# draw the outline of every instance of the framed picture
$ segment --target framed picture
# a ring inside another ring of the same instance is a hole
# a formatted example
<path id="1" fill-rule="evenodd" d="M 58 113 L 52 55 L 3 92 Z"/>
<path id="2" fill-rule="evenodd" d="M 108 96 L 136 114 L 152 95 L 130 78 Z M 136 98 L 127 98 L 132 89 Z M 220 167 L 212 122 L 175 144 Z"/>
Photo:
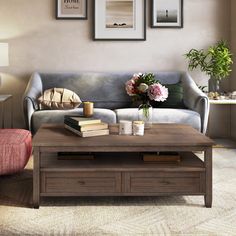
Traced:
<path id="1" fill-rule="evenodd" d="M 56 0 L 56 18 L 59 19 L 87 19 L 87 0 Z"/>
<path id="2" fill-rule="evenodd" d="M 94 40 L 142 40 L 142 41 L 146 40 L 146 0 L 94 0 Z"/>
<path id="3" fill-rule="evenodd" d="M 183 0 L 152 0 L 152 5 L 151 9 L 152 13 L 151 26 L 153 28 L 183 28 Z"/>

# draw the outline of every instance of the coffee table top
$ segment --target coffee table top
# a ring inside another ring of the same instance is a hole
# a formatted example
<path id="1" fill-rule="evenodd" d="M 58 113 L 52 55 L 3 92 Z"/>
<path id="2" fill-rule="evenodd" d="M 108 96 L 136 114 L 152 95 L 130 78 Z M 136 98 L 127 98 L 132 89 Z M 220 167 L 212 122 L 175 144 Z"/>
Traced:
<path id="1" fill-rule="evenodd" d="M 41 148 L 53 148 L 59 151 L 66 151 L 66 147 L 71 149 L 71 151 L 82 151 L 91 152 L 102 151 L 106 152 L 119 151 L 131 152 L 152 151 L 171 150 L 175 151 L 179 150 L 188 151 L 188 148 L 196 150 L 200 150 L 207 147 L 213 146 L 214 142 L 209 138 L 205 136 L 193 128 L 187 125 L 173 124 L 153 124 L 152 128 L 145 131 L 145 136 L 128 136 L 118 135 L 118 125 L 111 125 L 110 127 L 113 132 L 110 135 L 85 138 L 80 137 L 67 130 L 61 125 L 44 124 L 37 132 L 33 139 L 33 146 Z"/>

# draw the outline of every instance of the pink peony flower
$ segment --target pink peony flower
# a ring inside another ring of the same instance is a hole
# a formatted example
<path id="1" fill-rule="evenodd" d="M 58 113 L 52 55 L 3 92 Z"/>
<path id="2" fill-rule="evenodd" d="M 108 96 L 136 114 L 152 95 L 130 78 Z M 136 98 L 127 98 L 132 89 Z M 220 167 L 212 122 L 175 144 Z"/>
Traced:
<path id="1" fill-rule="evenodd" d="M 133 96 L 137 94 L 136 87 L 136 85 L 135 87 L 137 81 L 139 80 L 140 74 L 140 73 L 138 74 L 134 74 L 131 80 L 127 81 L 126 84 L 126 91 L 129 96 Z"/>
<path id="2" fill-rule="evenodd" d="M 132 79 L 126 82 L 126 91 L 129 96 L 131 96 L 135 95 L 135 81 Z"/>
<path id="3" fill-rule="evenodd" d="M 139 74 L 134 74 L 131 80 L 137 81 L 139 78 Z"/>
<path id="4" fill-rule="evenodd" d="M 168 97 L 168 90 L 164 85 L 163 87 L 160 83 L 157 83 L 150 85 L 148 89 L 148 95 L 151 101 L 152 100 L 159 102 L 164 102 Z"/>

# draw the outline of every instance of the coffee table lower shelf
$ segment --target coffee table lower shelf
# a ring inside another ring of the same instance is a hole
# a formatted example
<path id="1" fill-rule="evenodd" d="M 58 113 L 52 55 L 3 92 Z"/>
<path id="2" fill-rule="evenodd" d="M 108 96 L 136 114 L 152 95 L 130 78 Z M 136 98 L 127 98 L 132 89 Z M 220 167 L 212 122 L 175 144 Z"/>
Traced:
<path id="1" fill-rule="evenodd" d="M 152 196 L 175 195 L 206 195 L 206 169 L 203 161 L 192 153 L 188 152 L 181 154 L 181 163 L 144 163 L 139 153 L 97 153 L 94 160 L 58 160 L 57 154 L 42 154 L 40 160 L 39 183 L 39 197 L 62 196 Z M 40 206 L 35 205 L 36 208 Z"/>

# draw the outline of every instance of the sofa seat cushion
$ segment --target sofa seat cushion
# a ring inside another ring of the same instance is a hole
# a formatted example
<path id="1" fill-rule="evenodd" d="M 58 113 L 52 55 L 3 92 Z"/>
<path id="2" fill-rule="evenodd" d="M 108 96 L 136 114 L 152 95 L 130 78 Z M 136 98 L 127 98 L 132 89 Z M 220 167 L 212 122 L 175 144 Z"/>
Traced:
<path id="1" fill-rule="evenodd" d="M 191 110 L 181 109 L 174 109 L 168 108 L 170 109 L 162 108 L 153 108 L 153 123 L 171 123 L 186 124 L 191 126 L 199 131 L 201 130 L 201 119 L 199 113 L 195 112 Z M 136 108 L 128 108 L 126 109 L 116 109 L 115 111 L 117 115 L 117 123 L 121 120 L 138 120 L 138 109 Z"/>
<path id="2" fill-rule="evenodd" d="M 33 133 L 35 133 L 43 123 L 58 123 L 63 124 L 64 122 L 64 116 L 67 115 L 75 116 L 78 115 L 83 115 L 83 109 L 81 108 L 75 108 L 77 109 L 67 110 L 42 110 L 34 112 L 32 116 L 32 127 Z M 100 119 L 104 122 L 109 123 L 116 123 L 116 115 L 114 111 L 107 109 L 94 108 L 94 114 L 93 118 Z"/>

